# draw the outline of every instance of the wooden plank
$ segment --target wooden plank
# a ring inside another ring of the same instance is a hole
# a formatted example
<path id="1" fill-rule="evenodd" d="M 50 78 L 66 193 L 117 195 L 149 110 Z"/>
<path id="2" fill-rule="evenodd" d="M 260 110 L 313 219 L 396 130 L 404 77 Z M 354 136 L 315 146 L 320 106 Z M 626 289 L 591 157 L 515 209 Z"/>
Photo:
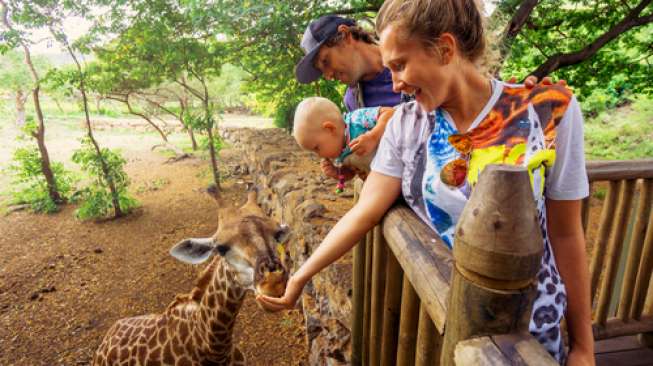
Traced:
<path id="1" fill-rule="evenodd" d="M 364 308 L 363 331 L 363 346 L 362 365 L 369 365 L 369 349 L 370 333 L 371 311 L 371 295 L 372 273 L 373 242 L 373 230 L 366 235 L 365 269 L 364 293 Z"/>
<path id="2" fill-rule="evenodd" d="M 650 286 L 650 281 L 653 270 L 653 210 L 649 216 L 648 225 L 645 237 L 634 290 L 634 296 L 630 316 L 634 319 L 639 319 L 642 315 L 644 313 L 648 315 L 653 315 L 653 309 L 645 309 L 645 304 L 647 296 L 647 292 L 653 291 L 653 287 Z M 648 297 L 653 301 L 653 294 Z"/>
<path id="3" fill-rule="evenodd" d="M 628 220 L 630 215 L 632 200 L 635 184 L 635 180 L 627 180 L 619 182 L 619 199 L 617 204 L 617 208 L 614 214 L 616 219 L 613 224 L 612 231 L 608 245 L 607 252 L 607 258 L 604 276 L 599 293 L 599 298 L 596 313 L 596 322 L 603 325 L 607 319 L 609 307 L 617 271 L 617 265 L 619 262 Z"/>
<path id="4" fill-rule="evenodd" d="M 385 273 L 387 254 L 387 248 L 384 242 L 383 237 L 380 232 L 380 228 L 377 224 L 373 231 L 373 250 L 372 273 L 371 306 L 369 365 L 379 365 L 380 360 L 381 342 L 383 321 L 383 317 L 385 282 Z"/>
<path id="5" fill-rule="evenodd" d="M 456 346 L 454 352 L 454 365 L 469 366 L 475 365 L 482 366 L 509 366 L 513 364 L 507 359 L 506 359 L 499 349 L 489 337 L 480 337 L 459 342 Z M 520 366 L 524 364 L 516 364 Z"/>
<path id="6" fill-rule="evenodd" d="M 586 169 L 590 182 L 604 180 L 624 180 L 645 178 L 648 179 L 653 178 L 653 159 L 643 159 L 639 160 L 619 161 L 590 161 L 586 163 Z"/>
<path id="7" fill-rule="evenodd" d="M 653 350 L 648 348 L 639 348 L 641 349 L 618 352 L 598 354 L 595 355 L 596 365 L 599 366 L 612 366 L 616 365 L 623 366 L 650 366 L 653 361 Z"/>
<path id="8" fill-rule="evenodd" d="M 449 288 L 453 258 L 451 252 L 441 240 L 440 238 L 409 209 L 404 206 L 399 206 L 391 209 L 386 215 L 383 221 L 383 232 L 389 246 L 421 299 L 421 305 L 430 316 L 441 335 L 444 331 Z"/>
<path id="9" fill-rule="evenodd" d="M 623 336 L 619 337 L 611 338 L 608 339 L 596 341 L 594 345 L 595 354 L 607 353 L 630 350 L 642 348 L 642 346 L 639 342 L 636 336 Z"/>
<path id="10" fill-rule="evenodd" d="M 353 251 L 352 289 L 351 340 L 352 338 L 351 355 L 351 364 L 355 366 L 362 365 L 363 345 L 364 300 L 365 290 L 364 291 L 365 271 L 365 259 L 366 237 L 363 237 Z M 354 204 L 358 201 L 360 192 L 362 185 L 360 179 L 354 180 Z"/>
<path id="11" fill-rule="evenodd" d="M 637 210 L 635 214 L 635 221 L 630 242 L 630 248 L 625 269 L 619 305 L 617 315 L 620 319 L 625 320 L 636 315 L 632 306 L 633 295 L 636 283 L 636 279 L 643 248 L 646 229 L 651 211 L 651 203 L 653 196 L 653 180 L 649 179 L 638 183 L 639 193 L 640 191 Z M 652 253 L 644 255 L 651 255 Z"/>
<path id="12" fill-rule="evenodd" d="M 619 185 L 617 181 L 610 181 L 606 197 L 603 204 L 599 224 L 599 228 L 593 248 L 593 253 L 590 267 L 591 279 L 591 298 L 594 299 L 598 286 L 599 279 L 603 268 L 605 254 L 614 216 L 614 211 L 618 195 L 618 189 Z"/>
<path id="13" fill-rule="evenodd" d="M 436 328 L 426 308 L 420 305 L 418 325 L 416 353 L 415 360 L 415 366 L 428 366 L 437 365 L 439 361 L 443 338 Z"/>
<path id="14" fill-rule="evenodd" d="M 362 365 L 363 343 L 363 331 L 364 309 L 364 301 L 365 261 L 365 257 L 366 241 L 364 237 L 355 248 L 353 253 L 352 294 L 352 315 L 351 336 L 352 342 L 351 361 L 352 365 Z"/>
<path id="15" fill-rule="evenodd" d="M 558 365 L 558 363 L 532 335 L 525 333 L 510 333 L 512 334 L 492 335 L 491 338 L 501 352 L 511 365 Z"/>
<path id="16" fill-rule="evenodd" d="M 392 366 L 396 364 L 397 350 L 397 345 L 399 333 L 403 271 L 392 252 L 388 251 L 386 270 L 385 292 L 383 322 L 383 328 L 381 346 L 381 366 Z"/>
<path id="17" fill-rule="evenodd" d="M 648 332 L 653 332 L 653 317 L 647 316 L 637 320 L 630 320 L 625 322 L 618 318 L 611 318 L 606 321 L 605 325 L 595 324 L 592 327 L 595 340 L 599 340 L 617 337 L 620 336 L 633 335 Z"/>
<path id="18" fill-rule="evenodd" d="M 415 364 L 415 353 L 417 336 L 417 332 L 419 316 L 419 306 L 420 302 L 419 298 L 405 273 L 403 277 L 402 294 L 402 298 L 399 335 L 397 355 L 397 366 L 411 366 Z"/>
<path id="19" fill-rule="evenodd" d="M 594 183 L 590 183 L 589 186 L 589 193 L 588 197 L 584 198 L 582 201 L 582 206 L 581 215 L 583 230 L 586 236 L 589 223 L 590 206 L 591 200 L 592 195 L 594 190 Z"/>

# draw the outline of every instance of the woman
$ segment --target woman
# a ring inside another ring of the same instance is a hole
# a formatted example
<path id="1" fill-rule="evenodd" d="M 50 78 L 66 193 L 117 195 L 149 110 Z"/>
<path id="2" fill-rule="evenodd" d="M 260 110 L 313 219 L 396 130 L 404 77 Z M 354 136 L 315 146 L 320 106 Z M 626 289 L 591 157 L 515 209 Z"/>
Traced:
<path id="1" fill-rule="evenodd" d="M 487 164 L 499 163 L 521 165 L 529 169 L 543 236 L 544 255 L 538 278 L 538 292 L 533 308 L 530 331 L 557 360 L 572 365 L 594 364 L 590 309 L 589 276 L 586 263 L 584 237 L 580 219 L 580 200 L 588 195 L 583 148 L 582 118 L 577 101 L 567 89 L 558 85 L 531 89 L 486 78 L 474 65 L 484 50 L 484 39 L 480 15 L 473 0 L 387 0 L 379 12 L 377 24 L 383 62 L 392 72 L 394 90 L 415 95 L 416 101 L 399 106 L 382 140 L 357 204 L 338 222 L 313 254 L 291 278 L 283 298 L 258 297 L 259 302 L 270 310 L 292 308 L 309 278 L 342 256 L 376 224 L 402 191 L 407 204 L 450 246 L 455 245 L 454 228 L 479 174 Z M 566 357 L 559 326 L 565 314 L 570 341 L 570 354 Z"/>

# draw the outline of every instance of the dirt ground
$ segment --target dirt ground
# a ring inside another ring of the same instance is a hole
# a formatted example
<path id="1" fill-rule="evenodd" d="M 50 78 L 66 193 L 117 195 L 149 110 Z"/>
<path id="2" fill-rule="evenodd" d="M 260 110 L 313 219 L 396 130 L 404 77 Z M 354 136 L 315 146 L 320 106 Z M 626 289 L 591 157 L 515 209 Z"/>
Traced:
<path id="1" fill-rule="evenodd" d="M 74 207 L 68 206 L 54 215 L 40 215 L 23 211 L 0 217 L 0 353 L 0 365 L 87 365 L 104 334 L 115 321 L 121 318 L 163 311 L 176 294 L 188 292 L 202 265 L 195 267 L 178 262 L 168 254 L 169 248 L 183 238 L 209 236 L 215 231 L 217 214 L 215 202 L 199 190 L 210 181 L 208 162 L 200 158 L 193 158 L 172 164 L 165 164 L 167 157 L 151 151 L 150 147 L 158 142 L 156 135 L 103 131 L 97 135 L 103 146 L 120 147 L 128 161 L 126 168 L 132 182 L 132 191 L 142 206 L 131 215 L 117 220 L 101 222 L 81 222 L 73 217 Z M 252 365 L 307 365 L 306 343 L 302 315 L 297 311 L 279 314 L 268 314 L 260 310 L 249 294 L 239 315 L 235 332 L 237 343 Z M 74 126 L 61 124 L 47 130 L 54 158 L 63 162 L 77 145 L 76 138 L 82 133 Z M 238 203 L 245 202 L 243 177 L 228 177 L 224 184 L 225 196 Z M 7 153 L 14 144 L 12 129 L 5 125 L 0 131 L 0 169 L 7 161 Z M 239 158 L 227 148 L 222 155 L 223 165 L 227 166 Z M 6 190 L 7 177 L 0 181 L 0 191 Z"/>

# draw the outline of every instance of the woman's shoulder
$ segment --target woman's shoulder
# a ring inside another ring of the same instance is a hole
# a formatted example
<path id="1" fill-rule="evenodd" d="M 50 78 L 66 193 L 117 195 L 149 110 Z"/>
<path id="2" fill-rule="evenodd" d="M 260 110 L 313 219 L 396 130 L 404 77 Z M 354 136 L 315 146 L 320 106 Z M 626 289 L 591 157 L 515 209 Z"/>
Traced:
<path id="1" fill-rule="evenodd" d="M 548 85 L 538 84 L 531 88 L 527 88 L 524 84 L 512 84 L 503 82 L 503 92 L 501 97 L 527 101 L 536 104 L 551 103 L 562 104 L 566 105 L 570 103 L 573 97 L 573 93 L 571 89 L 565 85 L 558 84 Z"/>
<path id="2" fill-rule="evenodd" d="M 428 114 L 420 107 L 418 103 L 414 101 L 402 103 L 395 106 L 393 114 L 386 128 L 386 134 L 394 140 L 401 144 L 402 141 L 413 141 L 421 135 L 424 128 L 428 123 Z"/>

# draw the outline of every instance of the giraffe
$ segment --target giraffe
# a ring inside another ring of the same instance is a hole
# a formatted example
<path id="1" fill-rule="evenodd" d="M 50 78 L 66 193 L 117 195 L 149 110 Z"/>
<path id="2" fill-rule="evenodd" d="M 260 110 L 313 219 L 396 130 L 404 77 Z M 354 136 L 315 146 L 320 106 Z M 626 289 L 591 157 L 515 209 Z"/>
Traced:
<path id="1" fill-rule="evenodd" d="M 244 354 L 233 344 L 232 333 L 236 316 L 248 291 L 274 296 L 283 295 L 288 277 L 287 272 L 276 254 L 277 245 L 284 242 L 290 232 L 287 226 L 278 224 L 266 216 L 256 202 L 256 192 L 250 192 L 246 203 L 241 208 L 218 208 L 218 229 L 211 238 L 184 239 L 169 250 L 172 256 L 186 263 L 199 264 L 217 254 L 199 276 L 196 285 L 189 294 L 179 295 L 162 313 L 122 319 L 116 322 L 108 331 L 96 352 L 93 361 L 93 366 L 126 365 L 166 365 L 187 366 L 221 365 L 228 366 L 245 365 Z M 222 207 L 222 201 L 214 186 L 207 190 Z"/>

